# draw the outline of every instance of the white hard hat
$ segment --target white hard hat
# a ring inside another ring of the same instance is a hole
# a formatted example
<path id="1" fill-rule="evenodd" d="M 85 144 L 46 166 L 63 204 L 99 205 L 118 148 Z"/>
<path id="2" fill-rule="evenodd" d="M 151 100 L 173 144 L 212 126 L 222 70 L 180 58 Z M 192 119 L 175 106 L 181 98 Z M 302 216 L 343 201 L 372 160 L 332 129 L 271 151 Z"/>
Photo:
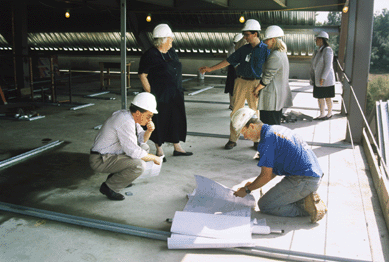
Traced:
<path id="1" fill-rule="evenodd" d="M 327 39 L 328 41 L 329 37 L 328 33 L 324 32 L 326 31 L 320 31 L 316 36 L 316 37 L 323 38 Z"/>
<path id="2" fill-rule="evenodd" d="M 174 35 L 170 27 L 166 24 L 160 24 L 156 26 L 153 31 L 153 38 L 159 38 L 170 37 L 174 38 Z"/>
<path id="3" fill-rule="evenodd" d="M 236 43 L 240 41 L 243 37 L 243 34 L 239 33 L 240 34 L 236 34 L 233 40 L 234 43 Z"/>
<path id="4" fill-rule="evenodd" d="M 138 107 L 151 112 L 155 114 L 158 114 L 158 112 L 156 108 L 157 106 L 156 100 L 154 95 L 150 93 L 146 92 L 143 92 L 138 94 L 133 98 L 132 104 Z"/>
<path id="5" fill-rule="evenodd" d="M 244 26 L 241 31 L 261 31 L 261 27 L 258 21 L 254 19 L 248 19 L 244 25 Z"/>
<path id="6" fill-rule="evenodd" d="M 243 128 L 247 123 L 250 119 L 254 117 L 257 118 L 256 112 L 252 109 L 248 108 L 239 108 L 241 109 L 237 110 L 231 118 L 232 125 L 236 132 L 239 134 Z"/>
<path id="7" fill-rule="evenodd" d="M 284 32 L 283 31 L 280 27 L 276 25 L 271 25 L 273 26 L 269 26 L 265 31 L 265 35 L 263 40 L 267 40 L 267 39 L 283 37 L 284 36 Z"/>

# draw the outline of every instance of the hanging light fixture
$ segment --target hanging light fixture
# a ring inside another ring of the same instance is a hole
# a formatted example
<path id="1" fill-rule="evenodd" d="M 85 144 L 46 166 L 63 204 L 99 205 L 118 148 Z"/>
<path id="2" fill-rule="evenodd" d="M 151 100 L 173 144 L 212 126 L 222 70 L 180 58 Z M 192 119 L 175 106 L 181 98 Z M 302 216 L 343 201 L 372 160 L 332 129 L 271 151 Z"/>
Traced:
<path id="1" fill-rule="evenodd" d="M 349 0 L 346 0 L 345 4 L 342 10 L 344 12 L 342 13 L 347 13 L 349 9 Z"/>
<path id="2" fill-rule="evenodd" d="M 240 17 L 239 20 L 240 23 L 244 23 L 245 21 L 244 13 L 242 12 Z"/>
<path id="3" fill-rule="evenodd" d="M 70 12 L 68 9 L 65 13 L 65 17 L 68 18 L 70 17 Z"/>
<path id="4" fill-rule="evenodd" d="M 147 23 L 148 22 L 151 22 L 151 14 L 149 13 L 146 18 Z"/>

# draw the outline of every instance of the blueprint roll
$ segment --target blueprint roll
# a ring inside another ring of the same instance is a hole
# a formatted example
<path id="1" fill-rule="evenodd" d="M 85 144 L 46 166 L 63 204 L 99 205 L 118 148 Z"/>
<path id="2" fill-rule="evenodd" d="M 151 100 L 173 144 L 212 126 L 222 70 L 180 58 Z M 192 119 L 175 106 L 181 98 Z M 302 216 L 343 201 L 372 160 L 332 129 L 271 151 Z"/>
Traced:
<path id="1" fill-rule="evenodd" d="M 269 226 L 258 226 L 254 225 L 252 228 L 252 234 L 270 234 L 271 232 L 271 230 Z"/>

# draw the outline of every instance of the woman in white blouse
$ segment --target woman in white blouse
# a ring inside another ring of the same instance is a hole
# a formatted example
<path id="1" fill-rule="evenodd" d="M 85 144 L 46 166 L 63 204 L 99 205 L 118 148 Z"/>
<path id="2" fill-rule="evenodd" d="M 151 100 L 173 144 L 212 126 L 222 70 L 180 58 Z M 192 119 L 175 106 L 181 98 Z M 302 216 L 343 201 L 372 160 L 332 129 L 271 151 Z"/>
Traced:
<path id="1" fill-rule="evenodd" d="M 320 115 L 313 120 L 329 120 L 332 116 L 332 99 L 335 95 L 335 76 L 333 66 L 333 51 L 328 42 L 329 37 L 327 33 L 322 30 L 316 37 L 316 45 L 318 48 L 314 53 L 312 60 L 311 69 L 311 74 L 310 83 L 314 86 L 313 91 L 313 96 L 318 99 L 319 109 L 320 107 Z M 327 114 L 325 114 L 325 104 L 327 104 Z"/>

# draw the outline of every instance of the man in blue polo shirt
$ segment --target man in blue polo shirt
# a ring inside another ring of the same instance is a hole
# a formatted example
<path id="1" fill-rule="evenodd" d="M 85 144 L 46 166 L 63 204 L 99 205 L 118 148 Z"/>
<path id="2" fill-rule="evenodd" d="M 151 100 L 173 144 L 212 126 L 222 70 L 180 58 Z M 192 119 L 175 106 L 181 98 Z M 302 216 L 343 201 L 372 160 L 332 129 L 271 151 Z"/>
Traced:
<path id="1" fill-rule="evenodd" d="M 252 183 L 248 183 L 243 187 L 239 189 L 233 194 L 238 197 L 243 197 L 252 191 L 262 187 L 276 176 L 285 176 L 282 180 L 261 197 L 258 203 L 259 208 L 261 212 L 273 215 L 290 217 L 303 216 L 310 216 L 312 224 L 323 218 L 327 210 L 324 203 L 316 192 L 320 184 L 323 173 L 318 162 L 317 158 L 306 142 L 291 130 L 283 126 L 263 124 L 258 118 L 254 110 L 247 108 L 240 108 L 232 117 L 231 121 L 233 126 L 238 133 L 242 133 L 246 139 L 259 142 L 257 149 L 260 157 L 258 164 L 261 168 L 261 173 Z"/>
<path id="2" fill-rule="evenodd" d="M 246 21 L 242 31 L 244 38 L 248 43 L 237 50 L 225 60 L 211 67 L 204 66 L 199 69 L 201 73 L 210 72 L 223 68 L 229 65 L 237 66 L 236 71 L 237 77 L 235 81 L 233 97 L 232 96 L 233 109 L 231 113 L 231 116 L 239 109 L 244 107 L 246 99 L 250 108 L 256 111 L 258 117 L 258 99 L 254 94 L 254 90 L 261 84 L 262 67 L 270 52 L 266 45 L 259 38 L 259 32 L 261 31 L 261 27 L 258 21 L 254 19 L 250 19 Z M 225 149 L 231 149 L 236 146 L 240 134 L 236 133 L 230 122 L 230 135 L 228 143 L 225 145 Z M 257 148 L 257 141 L 254 141 L 254 147 Z"/>

